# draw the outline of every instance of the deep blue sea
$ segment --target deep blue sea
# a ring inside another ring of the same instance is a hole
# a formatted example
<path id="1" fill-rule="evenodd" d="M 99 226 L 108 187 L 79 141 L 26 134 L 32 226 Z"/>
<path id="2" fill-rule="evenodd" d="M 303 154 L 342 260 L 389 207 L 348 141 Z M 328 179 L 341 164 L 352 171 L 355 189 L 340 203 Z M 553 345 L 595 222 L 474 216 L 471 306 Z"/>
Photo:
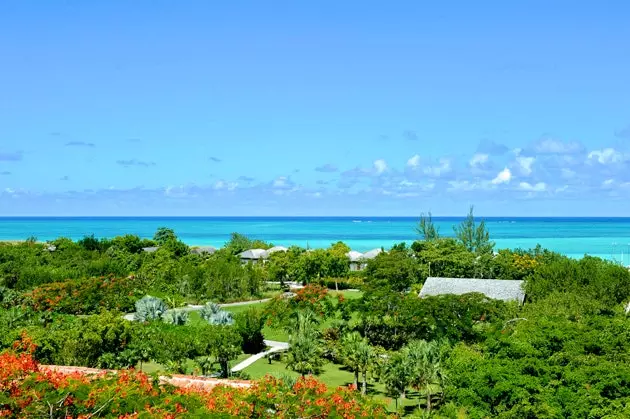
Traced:
<path id="1" fill-rule="evenodd" d="M 327 247 L 333 242 L 342 240 L 358 251 L 365 251 L 378 247 L 389 248 L 392 244 L 404 241 L 410 242 L 418 237 L 414 229 L 418 221 L 418 217 L 36 217 L 0 217 L 0 240 L 22 240 L 34 235 L 38 240 L 50 240 L 61 236 L 77 239 L 93 234 L 97 237 L 110 237 L 128 233 L 150 238 L 158 227 L 165 226 L 174 229 L 178 236 L 187 244 L 222 246 L 229 238 L 230 233 L 237 232 L 284 246 L 295 245 L 315 247 Z M 580 257 L 587 254 L 616 260 L 630 266 L 630 218 L 485 218 L 489 231 L 498 248 L 531 248 L 537 244 L 573 257 Z M 433 217 L 443 236 L 453 236 L 453 225 L 462 220 L 458 217 Z"/>

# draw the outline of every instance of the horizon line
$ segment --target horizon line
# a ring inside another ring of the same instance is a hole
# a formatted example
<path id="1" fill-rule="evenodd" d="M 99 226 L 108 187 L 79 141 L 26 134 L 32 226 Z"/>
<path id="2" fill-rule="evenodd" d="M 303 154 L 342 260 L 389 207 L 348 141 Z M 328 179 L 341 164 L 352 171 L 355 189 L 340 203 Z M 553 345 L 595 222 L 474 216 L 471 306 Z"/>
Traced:
<path id="1" fill-rule="evenodd" d="M 240 218 L 244 219 L 249 218 L 342 218 L 352 219 L 371 218 L 415 218 L 420 219 L 423 215 L 0 215 L 0 219 L 23 219 L 46 218 L 148 218 L 178 218 L 182 219 L 189 218 Z M 515 215 L 498 215 L 488 216 L 475 214 L 475 218 L 500 219 L 534 219 L 539 218 L 554 219 L 579 219 L 583 218 L 596 219 L 630 219 L 630 216 L 583 215 L 552 215 L 554 216 L 542 215 L 525 216 Z M 466 215 L 433 215 L 432 213 L 431 218 L 466 218 Z"/>

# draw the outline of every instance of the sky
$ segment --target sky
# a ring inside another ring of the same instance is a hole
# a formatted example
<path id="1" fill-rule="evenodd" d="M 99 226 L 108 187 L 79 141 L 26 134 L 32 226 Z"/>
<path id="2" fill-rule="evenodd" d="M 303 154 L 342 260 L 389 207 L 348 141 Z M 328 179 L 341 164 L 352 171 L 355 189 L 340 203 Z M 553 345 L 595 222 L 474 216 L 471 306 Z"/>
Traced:
<path id="1" fill-rule="evenodd" d="M 35 215 L 259 215 L 412 215 L 430 211 L 435 215 L 464 215 L 472 203 L 481 216 L 630 216 L 630 1 L 477 1 L 318 1 L 314 2 L 244 1 L 57 1 L 7 0 L 0 3 L 0 216 Z"/>

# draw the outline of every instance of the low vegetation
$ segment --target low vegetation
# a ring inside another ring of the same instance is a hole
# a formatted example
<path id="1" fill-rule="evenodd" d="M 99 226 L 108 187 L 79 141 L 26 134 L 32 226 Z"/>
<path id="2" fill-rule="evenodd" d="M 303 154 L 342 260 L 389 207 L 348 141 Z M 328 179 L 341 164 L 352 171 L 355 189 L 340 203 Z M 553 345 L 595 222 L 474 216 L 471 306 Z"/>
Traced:
<path id="1" fill-rule="evenodd" d="M 630 416 L 630 327 L 624 310 L 630 296 L 630 271 L 611 262 L 587 256 L 577 261 L 540 248 L 496 251 L 484 224 L 475 219 L 471 212 L 452 238 L 441 237 L 428 215 L 417 227 L 423 239 L 408 245 L 402 243 L 370 260 L 362 272 L 350 273 L 343 243 L 309 253 L 297 248 L 272 254 L 267 264 L 242 265 L 235 254 L 250 247 L 270 247 L 237 234 L 224 248 L 212 255 L 193 255 L 169 229 L 161 229 L 151 242 L 130 235 L 102 241 L 90 236 L 80 241 L 56 240 L 54 253 L 34 242 L 0 245 L 0 347 L 5 350 L 0 357 L 0 413 L 16 418 L 20 407 L 36 415 L 52 406 L 56 415 L 66 401 L 70 417 L 89 417 L 102 405 L 101 415 L 131 414 L 150 407 L 146 417 L 222 414 L 231 415 L 338 417 L 399 415 L 454 418 L 618 418 Z M 48 375 L 37 368 L 38 363 L 121 369 L 146 365 L 167 372 L 260 379 L 251 390 L 216 389 L 210 392 L 188 392 L 157 385 L 147 377 L 134 371 L 92 380 Z M 515 279 L 524 280 L 526 304 L 493 300 L 481 294 L 417 297 L 428 276 Z M 277 290 L 270 302 L 228 308 L 214 303 L 263 297 L 267 281 L 297 280 L 307 285 L 288 296 Z M 237 362 L 265 349 L 265 339 L 289 342 L 289 348 L 262 359 L 235 374 L 230 368 Z M 183 310 L 185 303 L 204 303 L 200 311 Z M 124 320 L 122 314 L 134 311 L 136 321 Z M 148 245 L 160 245 L 156 252 L 142 252 Z M 335 291 L 351 287 L 361 291 Z"/>

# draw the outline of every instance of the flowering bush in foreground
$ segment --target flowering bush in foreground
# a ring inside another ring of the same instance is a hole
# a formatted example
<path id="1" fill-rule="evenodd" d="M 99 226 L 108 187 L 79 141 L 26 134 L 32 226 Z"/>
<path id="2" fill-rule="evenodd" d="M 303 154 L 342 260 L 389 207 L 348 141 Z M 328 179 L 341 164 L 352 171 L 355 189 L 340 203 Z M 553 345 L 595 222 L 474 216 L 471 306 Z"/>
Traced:
<path id="1" fill-rule="evenodd" d="M 311 377 L 300 379 L 293 385 L 289 385 L 276 378 L 267 377 L 257 382 L 250 388 L 237 388 L 218 386 L 208 390 L 197 388 L 177 388 L 167 385 L 158 385 L 157 378 L 131 370 L 123 370 L 115 374 L 102 374 L 90 377 L 76 373 L 66 374 L 41 368 L 31 355 L 33 347 L 28 338 L 24 338 L 13 349 L 0 354 L 0 417 L 13 418 L 48 417 L 81 418 L 101 417 L 136 418 L 195 418 L 202 417 L 225 418 L 231 417 L 284 418 L 304 417 L 315 418 L 351 418 L 366 417 L 375 418 L 388 417 L 381 405 L 346 388 L 330 390 L 322 383 Z"/>

